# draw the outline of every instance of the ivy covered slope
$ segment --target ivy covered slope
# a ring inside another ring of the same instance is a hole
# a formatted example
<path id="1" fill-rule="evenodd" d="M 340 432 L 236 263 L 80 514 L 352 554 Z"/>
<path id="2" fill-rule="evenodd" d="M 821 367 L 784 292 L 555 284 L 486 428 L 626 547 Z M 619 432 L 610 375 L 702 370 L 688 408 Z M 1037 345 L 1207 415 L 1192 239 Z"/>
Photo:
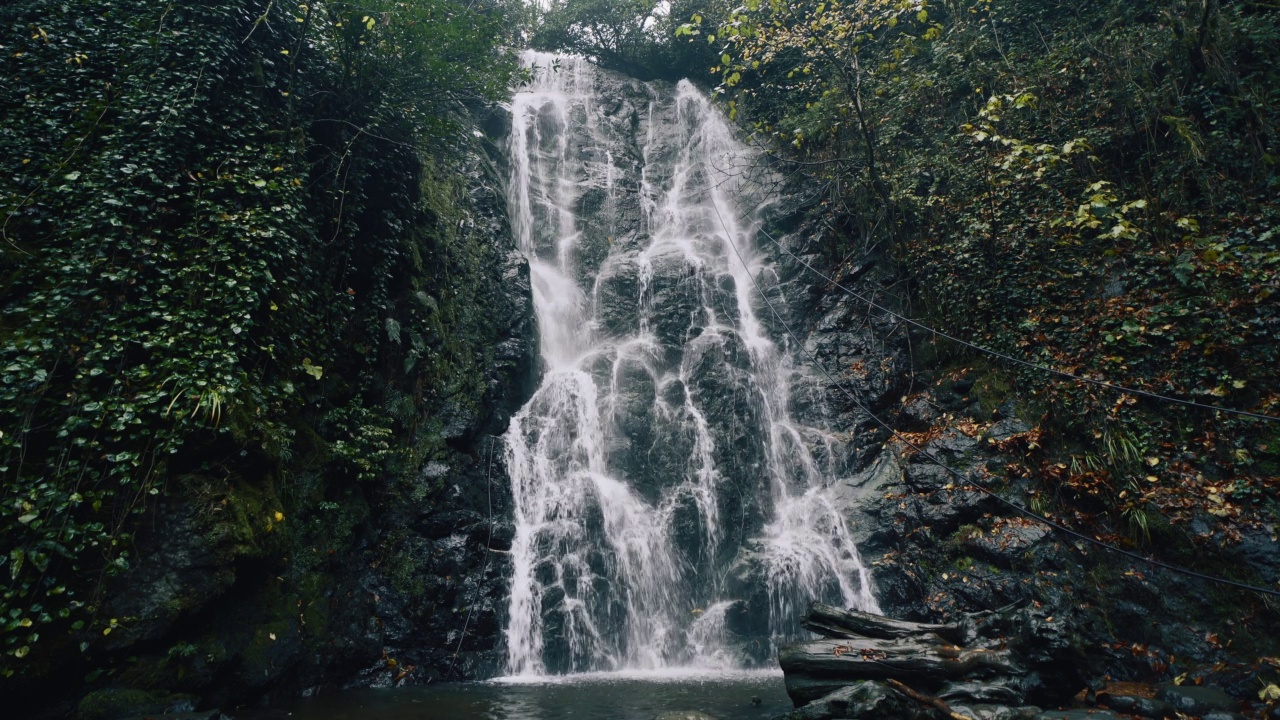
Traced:
<path id="1" fill-rule="evenodd" d="M 713 26 L 696 18 L 680 32 L 721 48 L 719 92 L 765 147 L 816 191 L 812 198 L 828 229 L 812 246 L 842 273 L 887 250 L 912 281 L 910 313 L 961 338 L 1038 364 L 1163 395 L 1274 416 L 1280 414 L 1280 13 L 1274 3 L 1167 0 L 1068 2 L 1053 0 L 839 1 L 820 3 L 750 2 Z M 1242 532 L 1274 540 L 1280 521 L 1280 423 L 1183 407 L 1046 374 L 939 341 L 936 348 L 981 381 L 980 421 L 1007 399 L 1018 399 L 1022 416 L 1039 420 L 1034 435 L 990 481 L 1032 478 L 1038 484 L 1027 503 L 1110 542 L 1159 550 L 1167 558 L 1275 589 L 1278 577 L 1215 560 L 1238 543 Z"/>
<path id="2" fill-rule="evenodd" d="M 271 683 L 320 679 L 335 654 L 346 664 L 383 663 L 384 629 L 372 625 L 380 581 L 408 589 L 418 575 L 402 515 L 441 504 L 450 473 L 418 471 L 479 463 L 485 432 L 496 432 L 516 398 L 504 396 L 529 367 L 527 308 L 491 167 L 469 111 L 505 94 L 516 65 L 502 50 L 508 22 L 493 3 L 370 0 L 309 5 L 253 0 L 165 3 L 30 0 L 0 8 L 0 307 L 0 650 L 0 681 L 12 697 L 46 700 L 14 689 L 42 682 L 112 684 L 141 693 L 219 688 L 225 698 Z M 296 658 L 324 656 L 305 678 Z M 445 608 L 456 588 L 436 597 Z"/>

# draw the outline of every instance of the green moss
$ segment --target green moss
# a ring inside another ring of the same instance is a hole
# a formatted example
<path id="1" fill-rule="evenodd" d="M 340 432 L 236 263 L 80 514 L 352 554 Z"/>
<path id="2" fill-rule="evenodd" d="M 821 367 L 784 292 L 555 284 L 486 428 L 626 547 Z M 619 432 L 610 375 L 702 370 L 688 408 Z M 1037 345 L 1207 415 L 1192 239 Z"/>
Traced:
<path id="1" fill-rule="evenodd" d="M 180 682 L 182 673 L 176 657 L 172 655 L 139 657 L 119 674 L 118 682 L 122 685 L 150 692 L 161 692 L 172 689 Z"/>
<path id="2" fill-rule="evenodd" d="M 254 630 L 251 639 L 240 654 L 241 666 L 241 674 L 246 677 L 256 678 L 270 676 L 273 670 L 277 670 L 282 659 L 278 644 L 297 633 L 296 620 L 278 620 L 258 625 Z"/>
<path id="3" fill-rule="evenodd" d="M 329 639 L 330 621 L 329 604 L 325 596 L 326 589 L 330 587 L 330 578 L 323 573 L 313 572 L 305 575 L 298 587 L 298 613 L 304 637 L 322 642 Z"/>
<path id="4" fill-rule="evenodd" d="M 425 572 L 423 568 L 423 564 L 418 555 L 411 546 L 402 544 L 391 556 L 387 563 L 387 573 L 395 589 L 411 597 L 419 597 L 425 592 Z"/>
<path id="5" fill-rule="evenodd" d="M 76 720 L 116 720 L 122 717 L 161 713 L 170 705 L 179 700 L 184 696 L 159 695 L 135 688 L 106 688 L 91 693 L 83 698 L 77 706 Z"/>
<path id="6" fill-rule="evenodd" d="M 1012 397 L 1011 392 L 1014 385 L 1012 376 L 995 367 L 987 367 L 979 376 L 975 382 L 972 394 L 977 397 L 983 412 L 983 417 L 989 417 L 1002 405 Z"/>

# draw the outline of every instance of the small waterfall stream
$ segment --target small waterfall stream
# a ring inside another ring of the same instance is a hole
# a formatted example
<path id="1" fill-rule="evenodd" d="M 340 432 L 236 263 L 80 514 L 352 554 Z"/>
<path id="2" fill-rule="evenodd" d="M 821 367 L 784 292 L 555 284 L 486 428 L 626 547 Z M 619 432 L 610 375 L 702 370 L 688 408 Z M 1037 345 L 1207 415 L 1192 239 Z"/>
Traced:
<path id="1" fill-rule="evenodd" d="M 772 330 L 752 277 L 773 277 L 768 260 L 756 251 L 754 238 L 768 200 L 746 176 L 752 158 L 720 113 L 690 84 L 642 83 L 599 70 L 579 58 L 527 53 L 534 80 L 512 99 L 509 202 L 513 228 L 530 262 L 544 368 L 540 388 L 513 420 L 504 441 L 515 506 L 514 573 L 506 635 L 509 673 L 523 675 L 684 666 L 732 669 L 750 661 L 746 646 L 797 633 L 796 617 L 811 598 L 875 610 L 869 573 L 861 564 L 837 501 L 839 437 L 829 429 L 793 417 L 796 378 L 805 378 Z"/>

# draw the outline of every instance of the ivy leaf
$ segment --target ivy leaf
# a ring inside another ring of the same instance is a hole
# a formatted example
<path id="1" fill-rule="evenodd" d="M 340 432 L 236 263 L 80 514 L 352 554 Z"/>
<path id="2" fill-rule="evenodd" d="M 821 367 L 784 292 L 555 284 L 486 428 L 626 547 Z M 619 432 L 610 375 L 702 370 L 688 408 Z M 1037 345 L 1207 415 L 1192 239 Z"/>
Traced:
<path id="1" fill-rule="evenodd" d="M 321 379 L 323 375 L 323 367 L 312 364 L 309 358 L 304 360 L 302 366 L 303 371 L 317 380 Z"/>

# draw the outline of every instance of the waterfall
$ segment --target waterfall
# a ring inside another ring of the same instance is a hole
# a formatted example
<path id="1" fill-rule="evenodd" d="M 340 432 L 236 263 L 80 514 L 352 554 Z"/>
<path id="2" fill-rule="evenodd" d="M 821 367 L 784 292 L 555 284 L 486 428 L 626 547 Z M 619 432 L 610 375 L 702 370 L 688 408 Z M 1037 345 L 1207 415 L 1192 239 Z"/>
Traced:
<path id="1" fill-rule="evenodd" d="M 512 99 L 509 201 L 513 229 L 529 260 L 543 361 L 542 385 L 511 423 L 504 442 L 514 498 L 513 577 L 506 639 L 509 673 L 519 675 L 688 666 L 732 668 L 750 661 L 746 645 L 798 633 L 797 617 L 811 598 L 874 611 L 871 578 L 859 559 L 837 501 L 842 438 L 811 411 L 803 421 L 790 409 L 805 374 L 776 335 L 755 283 L 774 288 L 772 302 L 782 303 L 770 263 L 754 246 L 768 198 L 749 177 L 753 158 L 719 112 L 690 84 L 642 83 L 597 69 L 581 58 L 527 52 L 534 79 Z"/>

